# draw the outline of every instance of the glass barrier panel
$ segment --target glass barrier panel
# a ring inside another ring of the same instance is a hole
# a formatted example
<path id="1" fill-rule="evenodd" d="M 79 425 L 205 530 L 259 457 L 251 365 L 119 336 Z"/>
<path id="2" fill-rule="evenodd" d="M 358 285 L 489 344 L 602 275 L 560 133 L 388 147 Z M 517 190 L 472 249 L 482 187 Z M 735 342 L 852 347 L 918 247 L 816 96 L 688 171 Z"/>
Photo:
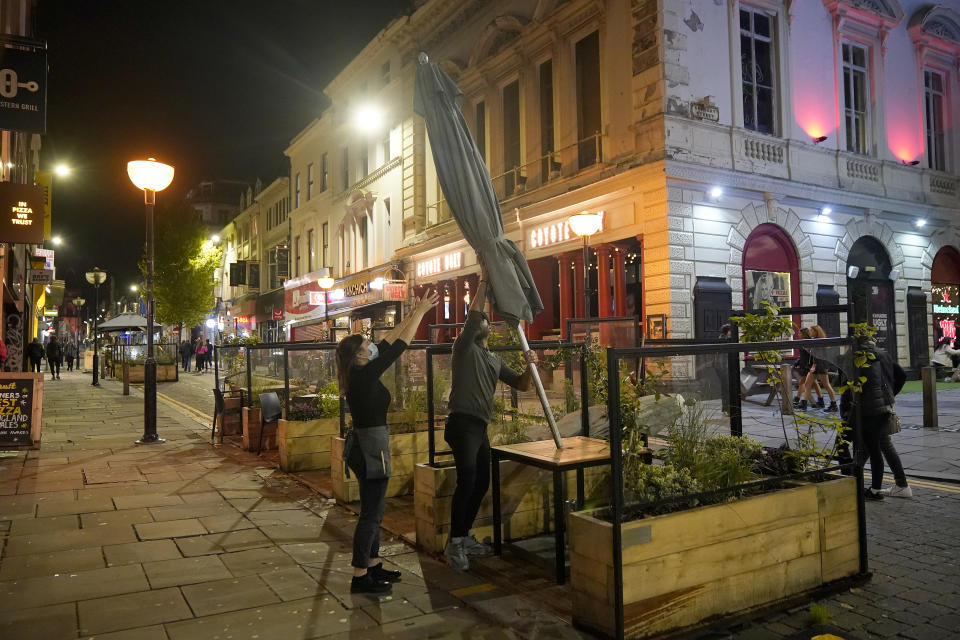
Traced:
<path id="1" fill-rule="evenodd" d="M 339 417 L 340 413 L 339 388 L 336 369 L 334 347 L 326 349 L 302 349 L 288 348 L 287 356 L 290 396 L 287 408 L 287 419 L 302 421 Z"/>

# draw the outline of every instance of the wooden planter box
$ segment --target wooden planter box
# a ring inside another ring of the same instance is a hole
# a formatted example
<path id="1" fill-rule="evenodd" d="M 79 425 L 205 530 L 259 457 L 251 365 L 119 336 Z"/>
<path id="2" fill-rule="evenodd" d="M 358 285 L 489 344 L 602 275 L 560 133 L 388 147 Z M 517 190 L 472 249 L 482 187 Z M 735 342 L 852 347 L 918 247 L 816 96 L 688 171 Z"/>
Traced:
<path id="1" fill-rule="evenodd" d="M 331 468 L 331 438 L 339 435 L 340 422 L 338 418 L 323 418 L 306 421 L 278 420 L 279 463 L 281 470 L 288 472 Z"/>
<path id="2" fill-rule="evenodd" d="M 177 365 L 172 364 L 168 365 L 163 365 L 157 364 L 157 382 L 161 382 L 174 381 L 178 380 L 178 376 Z M 145 379 L 144 365 L 129 365 L 130 375 L 130 383 L 143 383 Z M 117 375 L 123 377 L 118 364 Z"/>
<path id="3" fill-rule="evenodd" d="M 428 432 L 422 431 L 412 433 L 390 434 L 391 467 L 392 475 L 388 482 L 387 497 L 411 494 L 414 489 L 414 467 L 429 460 L 428 441 Z M 339 437 L 333 437 L 331 444 L 331 473 L 333 493 L 337 501 L 352 502 L 359 500 L 358 484 L 355 475 L 351 472 L 350 477 L 346 478 L 346 463 L 343 458 L 344 440 Z M 434 433 L 438 443 L 443 442 L 442 430 L 438 430 Z"/>
<path id="4" fill-rule="evenodd" d="M 260 427 L 261 411 L 259 407 L 244 407 L 242 411 L 242 447 L 248 451 L 257 451 L 260 437 Z M 277 424 L 274 423 L 266 425 L 262 441 L 262 450 L 266 450 L 277 449 Z"/>
<path id="5" fill-rule="evenodd" d="M 691 627 L 710 617 L 723 616 L 778 601 L 859 572 L 859 550 L 856 486 L 854 478 L 839 478 L 727 503 L 633 521 L 622 525 L 625 638 L 640 638 Z M 571 583 L 575 624 L 612 636 L 615 632 L 611 523 L 593 518 L 588 511 L 570 514 Z"/>
<path id="6" fill-rule="evenodd" d="M 500 461 L 503 540 L 514 540 L 552 532 L 553 517 L 552 512 L 553 481 L 551 472 L 510 461 Z M 418 547 L 430 553 L 438 553 L 443 550 L 449 536 L 451 502 L 458 476 L 451 461 L 447 466 L 430 467 L 427 463 L 416 466 L 414 499 Z M 493 537 L 492 518 L 492 495 L 489 490 L 480 507 L 473 531 L 479 540 Z M 585 483 L 588 499 L 590 487 L 603 472 L 600 467 L 585 470 Z M 566 481 L 568 501 L 576 499 L 576 473 L 568 472 Z"/>
<path id="7" fill-rule="evenodd" d="M 223 435 L 226 436 L 242 434 L 243 430 L 243 422 L 241 413 L 233 413 L 218 416 L 219 426 Z M 226 395 L 224 398 L 225 409 L 237 409 L 241 408 L 241 397 Z"/>

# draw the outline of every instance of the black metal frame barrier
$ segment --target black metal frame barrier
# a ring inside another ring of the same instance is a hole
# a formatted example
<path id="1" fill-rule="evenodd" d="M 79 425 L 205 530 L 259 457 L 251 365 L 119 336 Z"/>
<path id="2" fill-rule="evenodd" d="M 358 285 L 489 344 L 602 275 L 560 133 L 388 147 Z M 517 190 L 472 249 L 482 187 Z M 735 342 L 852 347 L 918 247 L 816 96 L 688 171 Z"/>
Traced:
<path id="1" fill-rule="evenodd" d="M 623 607 L 622 523 L 624 508 L 622 439 L 619 408 L 620 402 L 619 367 L 621 360 L 727 353 L 732 361 L 738 362 L 741 353 L 783 349 L 784 342 L 739 343 L 732 340 L 726 343 L 693 345 L 678 345 L 666 347 L 612 348 L 607 349 L 608 401 L 607 411 L 610 423 L 612 552 L 614 599 L 615 630 L 617 639 L 624 638 L 625 626 Z M 865 510 L 863 494 L 863 471 L 861 465 L 855 465 L 854 475 L 857 483 L 857 502 L 861 575 L 868 572 Z M 849 336 L 845 338 L 807 339 L 790 341 L 794 347 L 809 348 L 847 346 L 854 348 L 857 340 Z M 861 451 L 863 446 L 859 403 L 854 402 L 853 435 L 854 451 Z M 781 310 L 781 315 L 794 315 L 797 309 L 803 310 L 808 308 L 801 307 Z M 731 431 L 733 428 L 733 413 L 731 409 Z M 825 311 L 832 312 L 834 308 L 828 307 Z M 839 306 L 837 310 L 842 311 L 845 307 Z"/>
<path id="2" fill-rule="evenodd" d="M 433 358 L 434 354 L 443 355 L 452 353 L 452 343 L 446 343 L 426 346 L 426 372 L 428 439 L 429 465 L 435 467 L 437 456 L 453 455 L 451 450 L 437 452 L 435 438 L 436 418 L 433 394 L 434 373 Z M 575 347 L 580 349 L 581 357 L 579 357 L 581 380 L 584 380 L 588 374 L 586 370 L 586 363 L 582 355 L 583 343 L 570 343 L 563 341 L 529 341 L 529 345 L 532 350 L 541 349 L 555 349 Z M 582 392 L 581 403 L 581 423 L 582 435 L 589 436 L 589 399 L 588 394 Z M 499 345 L 488 348 L 493 352 L 521 351 L 521 347 L 517 345 Z"/>

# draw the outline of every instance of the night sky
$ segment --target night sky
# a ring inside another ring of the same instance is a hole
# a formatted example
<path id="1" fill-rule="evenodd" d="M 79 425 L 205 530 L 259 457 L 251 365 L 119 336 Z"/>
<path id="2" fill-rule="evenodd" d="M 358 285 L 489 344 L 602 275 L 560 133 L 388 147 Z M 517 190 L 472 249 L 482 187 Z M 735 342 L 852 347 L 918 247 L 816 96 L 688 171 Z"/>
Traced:
<path id="1" fill-rule="evenodd" d="M 126 177 L 126 161 L 152 156 L 176 167 L 175 181 L 157 199 L 181 198 L 203 178 L 263 180 L 265 185 L 289 171 L 283 152 L 291 138 L 318 116 L 324 104 L 321 89 L 391 20 L 408 12 L 409 0 L 364 0 L 344 3 L 325 0 L 99 0 L 95 1 L 40 0 L 37 36 L 48 41 L 49 59 L 47 135 L 43 138 L 42 169 L 64 161 L 74 169 L 69 178 L 55 178 L 53 193 L 53 234 L 63 236 L 64 243 L 57 251 L 57 277 L 67 281 L 68 292 L 81 284 L 84 272 L 96 265 L 117 276 L 117 295 L 138 279 L 137 264 L 144 245 L 144 198 Z"/>

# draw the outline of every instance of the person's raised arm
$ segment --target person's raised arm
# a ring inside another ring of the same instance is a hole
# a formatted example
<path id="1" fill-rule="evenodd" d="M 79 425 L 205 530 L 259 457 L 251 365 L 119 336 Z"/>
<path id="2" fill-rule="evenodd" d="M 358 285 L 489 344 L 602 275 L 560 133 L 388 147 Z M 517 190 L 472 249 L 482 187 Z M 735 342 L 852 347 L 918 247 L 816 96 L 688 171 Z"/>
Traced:
<path id="1" fill-rule="evenodd" d="M 414 297 L 413 304 L 411 310 L 403 320 L 386 334 L 384 340 L 392 345 L 398 339 L 409 345 L 412 341 L 421 322 L 425 314 L 437 305 L 439 297 L 435 290 L 431 289 L 421 298 Z"/>
<path id="2" fill-rule="evenodd" d="M 487 283 L 485 277 L 485 272 L 482 272 L 478 285 L 470 304 L 464 326 L 454 343 L 454 350 L 461 349 L 463 345 L 473 344 L 482 327 L 483 314 L 487 295 Z"/>

